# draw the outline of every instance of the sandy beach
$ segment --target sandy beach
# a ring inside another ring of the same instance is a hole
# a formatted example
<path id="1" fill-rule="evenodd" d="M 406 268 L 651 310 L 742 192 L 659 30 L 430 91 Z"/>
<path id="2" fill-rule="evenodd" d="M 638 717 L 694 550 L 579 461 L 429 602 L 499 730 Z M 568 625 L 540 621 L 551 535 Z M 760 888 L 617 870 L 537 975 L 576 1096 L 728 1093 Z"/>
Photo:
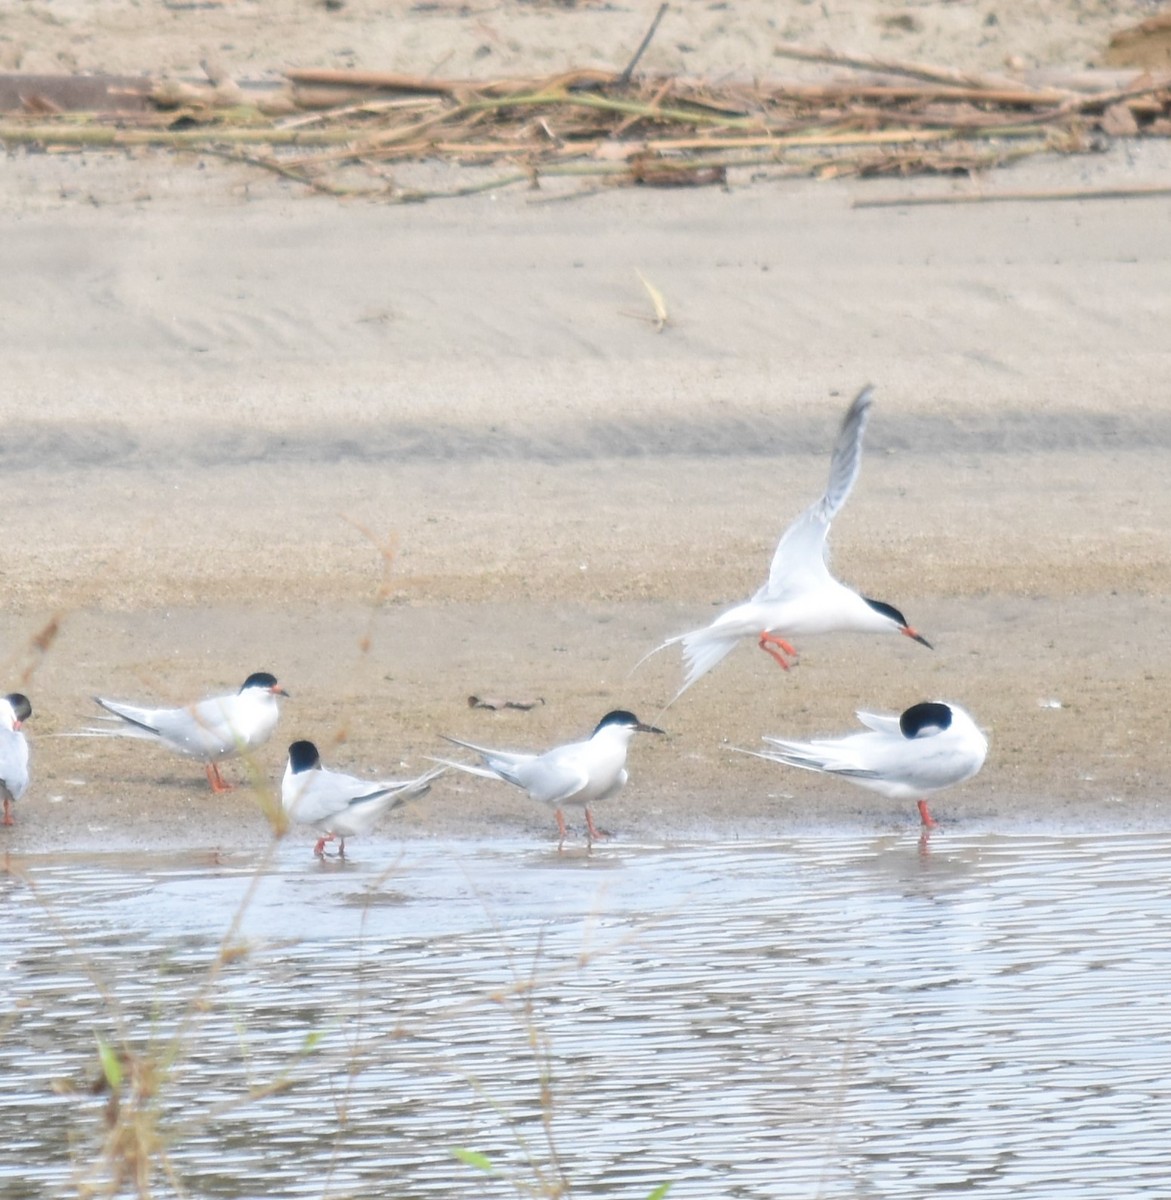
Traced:
<path id="1" fill-rule="evenodd" d="M 313 737 L 331 765 L 372 775 L 421 770 L 447 734 L 523 750 L 586 734 L 609 707 L 626 706 L 670 733 L 632 746 L 630 786 L 596 815 L 621 838 L 746 837 L 825 827 L 912 828 L 915 808 L 735 754 L 763 735 L 847 732 L 858 706 L 892 712 L 930 696 L 961 702 L 990 734 L 983 774 L 933 805 L 947 830 L 1165 828 L 1171 779 L 1165 696 L 1171 665 L 1171 299 L 1171 230 L 1166 199 L 856 209 L 857 199 L 970 188 L 969 180 L 731 181 L 727 189 L 493 193 L 411 208 L 340 202 L 234 165 L 149 155 L 16 153 L 0 163 L 4 441 L 0 445 L 4 682 L 32 696 L 33 784 L 4 840 L 12 849 L 183 844 L 214 849 L 266 836 L 251 789 L 212 797 L 199 767 L 140 744 L 58 738 L 92 718 L 91 695 L 178 703 L 238 686 L 251 670 L 272 670 L 293 695 L 256 768 L 276 784 L 291 739 Z M 396 9 L 393 30 L 372 5 L 348 2 L 335 19 L 323 6 L 295 6 L 274 51 L 251 4 L 163 12 L 127 39 L 130 5 L 56 6 L 58 24 L 36 26 L 32 9 L 0 19 L 0 46 L 21 46 L 20 67 L 191 71 L 211 45 L 233 70 L 261 74 L 295 62 L 497 72 L 624 60 L 648 14 L 587 8 Z M 859 487 L 833 529 L 833 569 L 846 582 L 899 607 L 936 649 L 893 638 L 808 638 L 790 674 L 747 644 L 659 717 L 681 679 L 677 650 L 632 669 L 643 653 L 758 588 L 782 528 L 821 491 L 840 414 L 865 382 L 877 395 Z M 768 37 L 798 36 L 990 70 L 1016 52 L 1029 64 L 1082 65 L 1103 45 L 1123 6 L 1016 5 L 991 24 L 976 5 L 928 4 L 902 33 L 863 4 L 851 29 L 795 5 L 771 25 L 762 5 L 673 12 L 646 60 L 656 71 L 775 71 Z M 388 836 L 553 834 L 552 816 L 506 788 L 471 779 L 443 779 L 428 799 L 385 821 Z M 1094 156 L 1033 158 L 994 181 L 1020 189 L 1165 180 L 1171 153 L 1157 141 L 1117 141 Z M 529 711 L 468 708 L 469 695 L 544 701 Z M 671 321 L 660 333 L 638 271 L 664 295 Z M 45 653 L 31 642 L 53 620 L 60 629 Z"/>

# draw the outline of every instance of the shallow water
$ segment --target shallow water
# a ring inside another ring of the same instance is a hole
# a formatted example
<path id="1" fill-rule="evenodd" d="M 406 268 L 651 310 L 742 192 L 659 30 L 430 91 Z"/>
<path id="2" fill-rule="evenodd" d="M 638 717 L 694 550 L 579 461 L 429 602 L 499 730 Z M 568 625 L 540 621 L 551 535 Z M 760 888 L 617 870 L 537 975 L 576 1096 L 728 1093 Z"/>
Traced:
<path id="1" fill-rule="evenodd" d="M 944 834 L 931 839 L 842 837 L 673 847 L 609 845 L 588 856 L 510 844 L 353 842 L 351 862 L 318 864 L 296 838 L 261 856 L 216 862 L 178 853 L 13 857 L 0 881 L 0 961 L 6 1001 L 0 1032 L 0 1194 L 13 1199 L 67 1193 L 96 1160 L 106 1099 L 86 1090 L 98 1073 L 96 1035 L 169 1067 L 157 1100 L 167 1164 L 190 1197 L 507 1195 L 563 1177 L 579 1196 L 644 1197 L 663 1180 L 677 1197 L 896 1197 L 968 1191 L 987 1196 L 1167 1196 L 1171 1190 L 1171 835 L 972 837 Z M 210 979 L 221 941 L 247 897 L 229 961 Z M 488 1156 L 495 1175 L 456 1160 L 453 1147 Z"/>

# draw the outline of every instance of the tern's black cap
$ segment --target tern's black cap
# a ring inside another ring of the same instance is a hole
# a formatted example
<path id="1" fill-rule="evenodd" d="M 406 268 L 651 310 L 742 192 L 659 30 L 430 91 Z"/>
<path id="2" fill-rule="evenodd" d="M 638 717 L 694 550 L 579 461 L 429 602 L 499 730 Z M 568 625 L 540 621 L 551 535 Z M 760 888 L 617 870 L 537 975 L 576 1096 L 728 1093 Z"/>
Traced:
<path id="1" fill-rule="evenodd" d="M 900 728 L 904 736 L 909 739 L 914 738 L 925 732 L 941 732 L 949 728 L 952 721 L 952 712 L 950 706 L 941 702 L 922 702 L 907 709 L 900 716 Z"/>
<path id="2" fill-rule="evenodd" d="M 650 726 L 642 722 L 631 712 L 627 710 L 613 710 L 605 715 L 599 722 L 594 731 L 595 736 L 604 727 L 615 725 L 630 728 L 637 731 L 663 733 L 663 731 L 654 726 Z"/>
<path id="3" fill-rule="evenodd" d="M 289 763 L 293 773 L 295 774 L 316 768 L 320 763 L 320 758 L 318 750 L 312 742 L 305 740 L 297 740 L 289 746 Z"/>
<path id="4" fill-rule="evenodd" d="M 269 672 L 257 672 L 250 675 L 244 682 L 240 689 L 241 692 L 250 688 L 276 689 L 279 685 L 276 677 Z"/>

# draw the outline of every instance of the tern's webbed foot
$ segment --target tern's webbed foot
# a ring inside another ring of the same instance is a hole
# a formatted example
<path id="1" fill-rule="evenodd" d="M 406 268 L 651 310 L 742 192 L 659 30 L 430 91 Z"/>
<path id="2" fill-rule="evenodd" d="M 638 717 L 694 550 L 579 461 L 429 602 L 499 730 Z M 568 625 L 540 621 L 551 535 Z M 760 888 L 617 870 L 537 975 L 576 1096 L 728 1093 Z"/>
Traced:
<path id="1" fill-rule="evenodd" d="M 798 656 L 796 649 L 788 642 L 766 631 L 762 631 L 759 637 L 758 646 L 767 653 L 787 672 L 793 663 L 785 658 L 786 653 L 793 662 Z"/>

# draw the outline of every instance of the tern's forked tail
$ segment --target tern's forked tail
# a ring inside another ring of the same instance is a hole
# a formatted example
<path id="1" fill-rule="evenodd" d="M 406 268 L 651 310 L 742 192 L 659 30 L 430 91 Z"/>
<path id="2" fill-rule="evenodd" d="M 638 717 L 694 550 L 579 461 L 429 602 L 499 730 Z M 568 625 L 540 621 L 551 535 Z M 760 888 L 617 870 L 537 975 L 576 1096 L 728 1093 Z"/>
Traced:
<path id="1" fill-rule="evenodd" d="M 715 666 L 734 649 L 740 638 L 738 633 L 731 635 L 708 627 L 685 634 L 680 639 L 684 669 L 684 683 L 672 699 L 671 704 Z"/>
<path id="2" fill-rule="evenodd" d="M 710 626 L 668 639 L 643 656 L 631 670 L 630 675 L 649 658 L 671 645 L 681 644 L 684 670 L 684 683 L 660 711 L 660 716 L 696 682 L 722 660 L 735 646 L 740 637 L 739 632 L 729 635 Z"/>

